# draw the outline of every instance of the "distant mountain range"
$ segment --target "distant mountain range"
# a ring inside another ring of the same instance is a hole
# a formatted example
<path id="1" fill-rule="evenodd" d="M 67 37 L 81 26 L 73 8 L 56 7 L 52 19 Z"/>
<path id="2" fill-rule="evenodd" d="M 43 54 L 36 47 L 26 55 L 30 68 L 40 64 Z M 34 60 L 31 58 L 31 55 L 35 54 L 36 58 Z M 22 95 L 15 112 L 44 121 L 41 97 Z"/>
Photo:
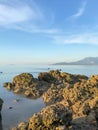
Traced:
<path id="1" fill-rule="evenodd" d="M 62 62 L 56 63 L 53 65 L 98 65 L 98 57 L 87 57 L 78 61 L 72 62 Z"/>

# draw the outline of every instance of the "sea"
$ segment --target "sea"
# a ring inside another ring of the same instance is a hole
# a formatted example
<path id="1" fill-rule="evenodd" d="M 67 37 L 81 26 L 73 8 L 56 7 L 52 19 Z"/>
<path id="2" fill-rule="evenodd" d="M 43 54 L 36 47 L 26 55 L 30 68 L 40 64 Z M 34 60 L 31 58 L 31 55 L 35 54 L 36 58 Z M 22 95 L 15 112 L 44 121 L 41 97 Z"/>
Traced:
<path id="1" fill-rule="evenodd" d="M 35 113 L 39 112 L 41 109 L 45 107 L 45 105 L 42 99 L 43 98 L 33 99 L 29 99 L 20 95 L 15 94 L 11 91 L 5 90 L 7 89 L 3 87 L 3 83 L 6 82 L 12 82 L 14 76 L 15 76 L 24 72 L 30 73 L 36 78 L 37 78 L 39 73 L 42 72 L 47 72 L 51 70 L 55 70 L 58 69 L 62 71 L 63 72 L 65 72 L 73 74 L 80 74 L 85 75 L 89 77 L 92 75 L 98 75 L 98 66 L 92 65 L 56 65 L 16 65 L 10 64 L 12 65 L 0 65 L 0 98 L 2 98 L 4 102 L 3 105 L 1 113 L 1 117 L 2 119 L 0 123 L 0 130 L 11 130 L 11 128 L 17 126 L 20 122 L 24 121 L 28 121 L 31 116 Z M 16 102 L 16 100 L 19 100 L 19 102 Z"/>

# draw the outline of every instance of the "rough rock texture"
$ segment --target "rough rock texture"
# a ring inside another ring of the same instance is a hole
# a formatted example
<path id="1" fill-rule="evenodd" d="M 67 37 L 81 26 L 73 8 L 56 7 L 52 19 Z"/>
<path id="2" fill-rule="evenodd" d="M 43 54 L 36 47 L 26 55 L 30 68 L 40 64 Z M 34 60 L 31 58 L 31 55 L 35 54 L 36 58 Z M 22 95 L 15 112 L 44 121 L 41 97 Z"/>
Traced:
<path id="1" fill-rule="evenodd" d="M 47 105 L 53 104 L 59 102 L 63 99 L 64 99 L 63 96 L 62 92 L 63 94 L 63 89 L 66 87 L 62 84 L 56 85 L 55 84 L 51 84 L 50 88 L 42 95 L 44 96 L 42 96 L 45 103 Z"/>
<path id="2" fill-rule="evenodd" d="M 15 127 L 11 129 L 13 130 L 28 130 L 28 122 L 22 122 L 17 126 L 19 127 Z"/>
<path id="3" fill-rule="evenodd" d="M 29 126 L 28 130 L 53 130 L 51 129 L 55 130 L 56 127 L 60 125 L 66 125 L 66 126 L 70 125 L 72 118 L 72 114 L 71 110 L 65 107 L 63 106 L 65 105 L 63 105 L 59 103 L 59 104 L 52 105 L 48 106 L 45 108 L 41 110 L 41 112 L 36 114 L 31 117 L 29 122 Z"/>
<path id="4" fill-rule="evenodd" d="M 38 97 L 42 95 L 44 101 L 46 105 L 47 106 L 40 111 L 32 116 L 27 124 L 19 125 L 23 127 L 18 127 L 14 129 L 17 130 L 88 130 L 97 130 L 98 126 L 98 75 L 94 75 L 89 78 L 87 76 L 81 75 L 75 75 L 63 72 L 61 72 L 58 70 L 54 70 L 52 71 L 41 73 L 39 74 L 38 79 L 34 78 L 31 74 L 25 73 L 22 74 L 17 76 L 13 78 L 13 83 L 7 83 L 3 86 L 7 87 L 12 90 L 16 93 L 19 93 L 27 96 L 28 97 Z"/>
<path id="5" fill-rule="evenodd" d="M 13 82 L 11 83 L 7 82 L 2 85 L 8 89 L 8 90 L 12 90 L 14 93 L 21 94 L 27 97 L 32 98 L 36 98 L 40 97 L 43 93 L 44 92 L 48 89 L 49 85 L 48 83 L 44 81 L 40 81 L 37 79 L 33 77 L 34 76 L 28 73 L 23 73 L 19 75 L 18 75 L 13 78 Z"/>
<path id="6" fill-rule="evenodd" d="M 51 83 L 58 84 L 67 83 L 65 82 L 72 84 L 82 80 L 86 80 L 89 78 L 87 76 L 81 75 L 75 75 L 63 72 L 61 72 L 58 70 L 52 70 L 52 71 L 41 73 L 39 74 L 38 78 L 39 80 L 43 80 L 48 82 Z"/>

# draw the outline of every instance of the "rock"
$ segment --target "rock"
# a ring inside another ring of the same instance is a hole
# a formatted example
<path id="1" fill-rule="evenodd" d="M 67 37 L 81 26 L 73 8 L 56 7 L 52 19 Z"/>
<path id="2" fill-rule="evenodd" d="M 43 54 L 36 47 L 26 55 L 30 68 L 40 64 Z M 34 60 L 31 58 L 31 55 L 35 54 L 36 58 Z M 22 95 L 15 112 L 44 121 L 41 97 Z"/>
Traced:
<path id="1" fill-rule="evenodd" d="M 14 127 L 10 130 L 20 130 L 16 127 Z"/>
<path id="2" fill-rule="evenodd" d="M 75 75 L 64 72 L 60 72 L 59 70 L 50 70 L 52 71 L 41 73 L 39 74 L 38 79 L 33 78 L 32 74 L 27 73 L 23 73 L 17 76 L 13 79 L 12 87 L 8 87 L 8 88 L 13 90 L 13 92 L 24 95 L 27 97 L 37 98 L 41 96 L 43 97 L 43 99 L 47 106 L 44 108 L 39 112 L 33 115 L 29 120 L 25 128 L 25 123 L 21 123 L 21 125 L 17 127 L 17 130 L 68 130 L 95 130 L 98 126 L 98 75 L 91 76 L 88 80 L 88 77 L 83 75 Z M 8 83 L 4 85 L 4 86 L 8 86 L 8 84 Z"/>
<path id="3" fill-rule="evenodd" d="M 27 130 L 28 128 L 28 122 L 22 122 L 18 125 L 18 129 L 21 130 Z"/>
<path id="4" fill-rule="evenodd" d="M 49 84 L 48 83 L 44 81 L 40 81 L 37 79 L 33 77 L 34 76 L 29 73 L 23 73 L 19 75 L 18 75 L 13 78 L 13 83 L 7 82 L 2 85 L 7 88 L 9 90 L 13 90 L 14 93 L 20 94 L 30 98 L 34 98 L 34 99 L 39 97 L 42 96 L 43 93 L 49 88 Z"/>
<path id="5" fill-rule="evenodd" d="M 0 112 L 2 109 L 3 101 L 0 97 Z"/>
<path id="6" fill-rule="evenodd" d="M 21 122 L 17 127 L 14 127 L 10 130 L 28 130 L 28 122 Z"/>
<path id="7" fill-rule="evenodd" d="M 19 102 L 20 100 L 21 99 L 17 99 L 13 100 L 13 102 Z"/>
<path id="8" fill-rule="evenodd" d="M 18 75 L 13 78 L 13 83 L 16 84 L 18 84 L 21 88 L 21 85 L 23 85 L 27 86 L 31 84 L 33 80 L 34 80 L 33 75 L 32 75 L 29 73 L 23 73 L 19 75 Z"/>
<path id="9" fill-rule="evenodd" d="M 7 109 L 12 109 L 14 107 L 7 107 Z"/>
<path id="10" fill-rule="evenodd" d="M 47 106 L 48 105 L 49 105 L 59 102 L 64 99 L 63 96 L 63 89 L 67 86 L 61 85 L 63 84 L 59 85 L 51 84 L 50 88 L 44 93 L 42 97 L 43 97 L 43 99 Z"/>
<path id="11" fill-rule="evenodd" d="M 89 114 L 91 110 L 89 103 L 85 103 L 83 107 L 83 114 L 85 115 L 89 115 Z"/>
<path id="12" fill-rule="evenodd" d="M 7 82 L 3 84 L 3 87 L 5 87 L 9 90 L 11 90 L 13 88 L 13 84 L 11 82 Z"/>
<path id="13" fill-rule="evenodd" d="M 56 130 L 67 130 L 66 126 L 64 125 L 56 127 Z"/>
<path id="14" fill-rule="evenodd" d="M 29 125 L 29 129 L 27 130 L 41 130 L 39 129 L 43 130 L 49 128 L 49 130 L 53 129 L 51 128 L 52 126 L 54 130 L 55 130 L 57 126 L 62 125 L 66 125 L 66 126 L 70 124 L 72 119 L 72 113 L 70 109 L 66 108 L 61 104 L 60 105 L 59 103 L 54 105 L 48 106 L 47 107 L 42 109 L 40 113 L 35 114 L 30 118 Z"/>

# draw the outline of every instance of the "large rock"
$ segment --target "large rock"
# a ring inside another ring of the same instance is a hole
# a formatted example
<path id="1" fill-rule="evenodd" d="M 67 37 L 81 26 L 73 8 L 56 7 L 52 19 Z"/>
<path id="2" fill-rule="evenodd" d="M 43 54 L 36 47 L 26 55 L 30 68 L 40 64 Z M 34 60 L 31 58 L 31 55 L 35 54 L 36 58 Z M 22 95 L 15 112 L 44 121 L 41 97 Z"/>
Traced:
<path id="1" fill-rule="evenodd" d="M 44 81 L 40 81 L 37 79 L 33 77 L 34 76 L 29 73 L 23 73 L 19 75 L 18 75 L 13 78 L 13 82 L 12 83 L 8 82 L 4 83 L 3 86 L 7 88 L 9 90 L 11 90 L 15 93 L 23 95 L 30 98 L 37 98 L 41 96 L 49 87 L 49 84 L 48 83 Z"/>
<path id="2" fill-rule="evenodd" d="M 35 114 L 31 117 L 29 122 L 29 126 L 28 130 L 55 130 L 56 128 L 57 127 L 63 125 L 67 126 L 70 125 L 72 118 L 72 114 L 71 110 L 63 106 L 63 105 L 59 103 L 54 105 L 48 106 L 46 108 L 42 109 L 40 113 Z"/>
<path id="3" fill-rule="evenodd" d="M 81 75 L 75 75 L 64 72 L 60 72 L 59 70 L 52 70 L 52 71 L 41 73 L 39 74 L 38 79 L 41 80 L 48 81 L 46 82 L 58 84 L 69 82 L 67 83 L 73 84 L 80 81 L 85 80 L 89 79 L 88 78 L 87 76 Z"/>
<path id="4" fill-rule="evenodd" d="M 22 85 L 24 85 L 29 86 L 33 81 L 34 80 L 33 75 L 32 75 L 29 73 L 23 73 L 19 75 L 18 75 L 13 78 L 13 83 L 21 86 Z"/>

